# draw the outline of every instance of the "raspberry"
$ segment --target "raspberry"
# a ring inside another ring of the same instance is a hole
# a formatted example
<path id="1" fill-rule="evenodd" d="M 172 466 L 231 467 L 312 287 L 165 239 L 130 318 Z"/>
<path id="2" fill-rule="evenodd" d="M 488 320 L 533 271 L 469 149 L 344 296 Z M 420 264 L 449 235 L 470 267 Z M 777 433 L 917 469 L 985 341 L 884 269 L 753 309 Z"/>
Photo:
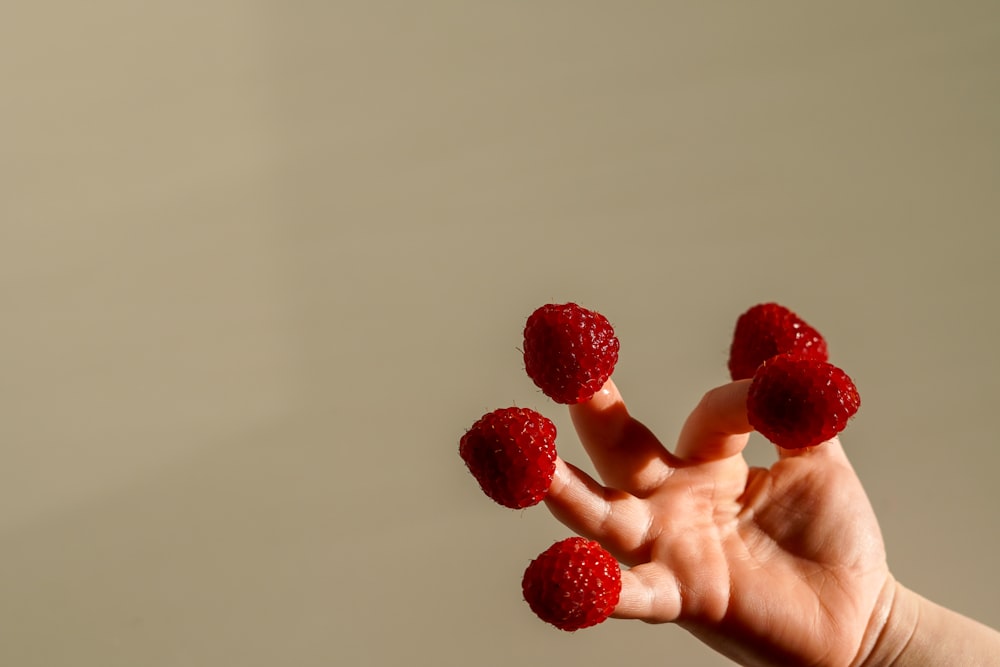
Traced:
<path id="1" fill-rule="evenodd" d="M 618 603 L 621 590 L 621 570 L 615 558 L 597 543 L 580 537 L 572 537 L 555 543 L 529 564 L 522 579 L 522 588 L 525 600 L 539 618 L 563 630 L 572 631 L 596 625 L 604 621 L 614 610 Z"/>
<path id="2" fill-rule="evenodd" d="M 782 448 L 793 449 L 815 446 L 832 438 L 842 431 L 860 407 L 860 396 L 851 378 L 840 368 L 822 361 L 798 358 L 791 355 L 779 355 L 768 360 L 759 367 L 750 385 L 747 401 L 748 418 L 753 427 L 772 442 Z"/>
<path id="3" fill-rule="evenodd" d="M 790 310 L 776 303 L 764 303 L 752 307 L 738 318 L 733 337 L 728 365 L 731 377 L 735 380 L 750 378 L 762 362 L 778 354 L 793 353 L 800 357 L 828 361 L 827 343 L 819 333 Z"/>
<path id="4" fill-rule="evenodd" d="M 556 446 L 556 427 L 549 419 L 530 409 L 511 407 L 493 411 L 482 416 L 461 439 L 459 449 L 460 455 L 486 495 L 502 506 L 517 509 L 532 506 L 540 502 L 547 493 L 555 472 Z"/>
<path id="5" fill-rule="evenodd" d="M 573 404 L 589 400 L 611 376 L 618 360 L 619 342 L 609 321 L 602 315 L 573 303 L 545 305 L 535 310 L 528 318 L 524 330 L 524 361 L 527 374 L 544 393 L 558 403 Z"/>

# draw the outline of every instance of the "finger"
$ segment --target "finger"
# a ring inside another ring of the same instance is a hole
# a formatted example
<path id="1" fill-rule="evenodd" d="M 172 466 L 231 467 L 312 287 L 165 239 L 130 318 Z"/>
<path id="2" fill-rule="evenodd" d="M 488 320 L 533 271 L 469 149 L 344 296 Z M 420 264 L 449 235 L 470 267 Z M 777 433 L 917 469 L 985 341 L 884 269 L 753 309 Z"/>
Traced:
<path id="1" fill-rule="evenodd" d="M 629 619 L 638 619 L 652 623 L 663 623 L 676 621 L 681 613 L 682 603 L 679 584 L 668 568 L 656 563 L 645 563 L 622 572 L 622 588 L 618 605 L 612 615 L 614 618 Z"/>
<path id="2" fill-rule="evenodd" d="M 598 482 L 582 471 L 557 457 L 555 474 L 545 500 L 547 506 L 555 518 L 578 534 L 600 542 L 607 549 L 621 562 L 632 564 L 648 558 L 648 528 L 652 522 L 647 503 L 622 491 L 601 486 Z"/>
<path id="3" fill-rule="evenodd" d="M 747 419 L 746 404 L 747 394 L 751 379 L 732 382 L 715 388 L 707 392 L 689 416 L 681 430 L 675 452 L 676 456 L 688 462 L 704 462 L 727 458 L 740 453 L 745 447 L 753 428 Z"/>
<path id="4" fill-rule="evenodd" d="M 604 387 L 588 401 L 570 406 L 570 414 L 580 440 L 592 461 L 599 476 L 608 485 L 628 492 L 639 497 L 644 497 L 663 482 L 672 473 L 671 456 L 655 436 L 641 423 L 629 415 L 620 393 L 612 380 L 608 380 Z"/>
<path id="5" fill-rule="evenodd" d="M 837 461 L 841 461 L 847 464 L 847 457 L 838 436 L 814 446 L 794 449 L 787 449 L 774 445 L 780 459 L 807 458 L 820 460 Z"/>

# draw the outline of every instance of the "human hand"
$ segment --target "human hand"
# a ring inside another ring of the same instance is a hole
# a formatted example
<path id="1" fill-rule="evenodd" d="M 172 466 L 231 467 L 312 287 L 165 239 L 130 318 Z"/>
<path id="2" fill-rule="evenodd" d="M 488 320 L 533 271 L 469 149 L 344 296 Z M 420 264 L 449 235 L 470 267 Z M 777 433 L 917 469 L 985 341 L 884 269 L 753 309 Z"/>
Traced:
<path id="1" fill-rule="evenodd" d="M 889 571 L 879 525 L 860 482 L 836 438 L 812 449 L 779 450 L 779 459 L 769 468 L 750 468 L 742 455 L 752 429 L 745 414 L 749 379 L 724 385 L 707 393 L 685 422 L 672 453 L 644 426 L 630 416 L 612 380 L 589 401 L 569 407 L 574 426 L 604 485 L 560 459 L 545 503 L 554 516 L 577 533 L 598 541 L 628 568 L 623 572 L 621 600 L 613 616 L 655 623 L 676 622 L 716 650 L 743 664 L 864 665 L 887 621 L 896 585 Z"/>

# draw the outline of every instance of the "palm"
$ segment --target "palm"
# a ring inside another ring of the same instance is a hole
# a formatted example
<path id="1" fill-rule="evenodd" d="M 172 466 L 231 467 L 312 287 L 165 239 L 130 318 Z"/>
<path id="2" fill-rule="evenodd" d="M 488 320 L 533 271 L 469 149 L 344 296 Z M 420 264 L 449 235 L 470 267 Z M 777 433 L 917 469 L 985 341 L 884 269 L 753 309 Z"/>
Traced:
<path id="1" fill-rule="evenodd" d="M 769 469 L 749 468 L 741 454 L 749 430 L 740 396 L 745 394 L 745 384 L 733 383 L 696 409 L 685 426 L 675 453 L 668 453 L 642 425 L 628 417 L 616 389 L 610 382 L 602 397 L 572 410 L 578 431 L 605 485 L 601 486 L 562 461 L 548 503 L 554 514 L 572 528 L 599 540 L 629 568 L 623 575 L 623 595 L 616 616 L 655 622 L 676 622 L 722 653 L 747 664 L 849 664 L 861 648 L 879 595 L 889 576 L 877 522 L 858 479 L 836 441 L 800 453 L 787 453 Z"/>

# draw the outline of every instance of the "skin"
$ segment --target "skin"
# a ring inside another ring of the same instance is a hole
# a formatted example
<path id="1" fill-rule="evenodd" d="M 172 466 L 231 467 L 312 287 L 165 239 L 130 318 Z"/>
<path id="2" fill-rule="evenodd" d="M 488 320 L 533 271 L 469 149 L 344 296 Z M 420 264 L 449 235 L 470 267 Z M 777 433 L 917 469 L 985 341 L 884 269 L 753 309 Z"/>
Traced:
<path id="1" fill-rule="evenodd" d="M 680 625 L 717 651 L 744 665 L 863 665 L 996 664 L 1000 657 L 1000 634 L 927 601 L 899 585 L 891 575 L 878 522 L 860 482 L 837 439 L 803 450 L 778 450 L 778 460 L 769 468 L 750 468 L 742 455 L 751 431 L 745 408 L 748 379 L 709 390 L 688 418 L 671 452 L 644 426 L 629 415 L 618 389 L 611 380 L 590 401 L 570 407 L 573 424 L 602 482 L 560 459 L 546 503 L 555 517 L 581 535 L 600 541 L 624 566 L 621 599 L 614 617 Z M 955 653 L 942 654 L 943 637 L 968 651 L 971 662 L 954 662 Z"/>

